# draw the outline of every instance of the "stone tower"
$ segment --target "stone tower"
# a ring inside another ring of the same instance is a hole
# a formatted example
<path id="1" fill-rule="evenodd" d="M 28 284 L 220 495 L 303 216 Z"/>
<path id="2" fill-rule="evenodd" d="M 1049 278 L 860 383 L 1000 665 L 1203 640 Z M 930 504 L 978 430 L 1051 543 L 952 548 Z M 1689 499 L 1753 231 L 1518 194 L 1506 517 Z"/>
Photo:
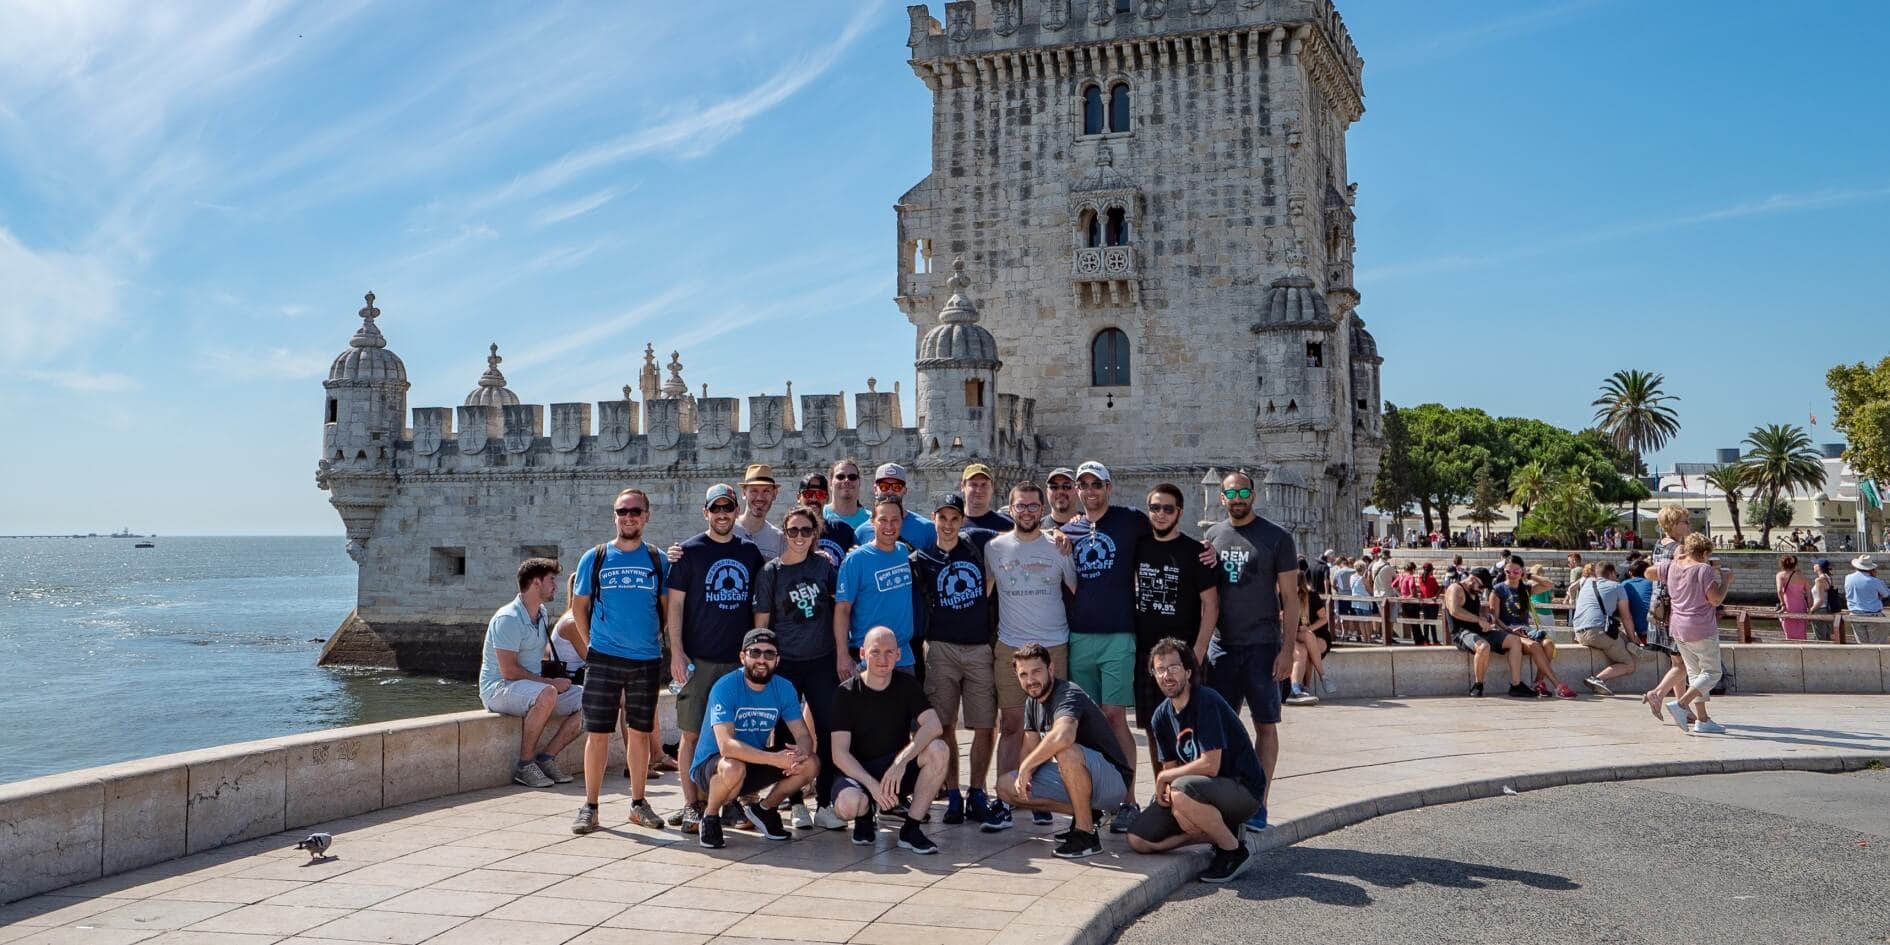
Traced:
<path id="1" fill-rule="evenodd" d="M 922 5 L 911 7 L 910 66 L 933 93 L 932 173 L 898 201 L 898 302 L 923 342 L 949 289 L 932 260 L 961 257 L 984 278 L 985 324 L 998 342 L 1006 390 L 1034 400 L 1042 463 L 1057 466 L 1093 456 L 1110 464 L 1122 502 L 1155 481 L 1195 483 L 1212 470 L 1249 468 L 1262 485 L 1262 512 L 1291 529 L 1305 547 L 1354 545 L 1361 535 L 1360 505 L 1378 463 L 1379 401 L 1377 348 L 1358 317 L 1352 274 L 1354 188 L 1347 179 L 1344 133 L 1363 113 L 1360 58 L 1330 0 L 960 0 L 945 4 L 942 24 Z"/>
<path id="2" fill-rule="evenodd" d="M 410 387 L 402 360 L 389 349 L 375 322 L 381 314 L 370 291 L 359 314 L 362 320 L 347 349 L 335 358 L 326 381 L 322 458 L 318 466 L 318 486 L 328 490 L 336 478 L 379 479 L 394 470 L 396 451 L 405 438 L 406 395 Z M 349 540 L 349 553 L 358 561 L 386 499 L 387 490 L 372 487 L 334 494 L 330 501 L 342 516 Z"/>
<path id="3" fill-rule="evenodd" d="M 995 396 L 997 375 L 1002 365 L 997 356 L 997 342 L 989 331 L 978 324 L 980 315 L 967 293 L 969 283 L 962 259 L 955 261 L 948 285 L 953 292 L 937 318 L 937 324 L 922 336 L 915 365 L 921 451 L 917 465 L 960 467 L 973 460 L 992 462 L 997 452 Z"/>

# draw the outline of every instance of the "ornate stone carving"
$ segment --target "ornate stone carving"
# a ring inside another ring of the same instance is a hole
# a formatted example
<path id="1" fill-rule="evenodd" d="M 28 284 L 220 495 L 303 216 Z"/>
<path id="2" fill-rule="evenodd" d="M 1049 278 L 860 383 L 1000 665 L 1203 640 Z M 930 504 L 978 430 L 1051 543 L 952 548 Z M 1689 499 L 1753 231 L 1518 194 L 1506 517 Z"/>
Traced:
<path id="1" fill-rule="evenodd" d="M 1100 26 L 1109 24 L 1113 18 L 1114 8 L 1114 0 L 1089 0 L 1088 20 L 1091 24 Z"/>
<path id="2" fill-rule="evenodd" d="M 1022 0 L 994 0 L 992 13 L 993 31 L 999 35 L 1004 36 L 1013 35 L 1021 25 L 1022 17 Z"/>
<path id="3" fill-rule="evenodd" d="M 679 441 L 681 431 L 679 413 L 681 402 L 675 399 L 660 399 L 646 403 L 648 414 L 648 436 L 651 446 L 659 450 L 667 450 L 674 449 Z"/>
<path id="4" fill-rule="evenodd" d="M 1152 21 L 1163 17 L 1167 11 L 1168 0 L 1143 0 L 1140 10 L 1142 18 Z"/>
<path id="5" fill-rule="evenodd" d="M 1212 11 L 1216 3 L 1216 0 L 1189 0 L 1189 8 L 1191 12 L 1197 15 L 1203 15 Z"/>
<path id="6" fill-rule="evenodd" d="M 698 427 L 698 445 L 708 449 L 724 449 L 732 443 L 738 422 L 735 412 L 737 402 L 728 398 L 709 398 L 705 397 L 699 402 Z"/>
<path id="7" fill-rule="evenodd" d="M 415 453 L 422 456 L 431 456 L 439 450 L 443 440 L 442 417 L 440 412 L 432 410 L 415 410 L 413 443 Z"/>
<path id="8" fill-rule="evenodd" d="M 975 7 L 973 0 L 959 0 L 946 4 L 947 32 L 950 39 L 954 42 L 963 42 L 971 38 L 974 29 Z"/>
<path id="9" fill-rule="evenodd" d="M 332 476 L 334 468 L 329 460 L 323 459 L 318 461 L 318 468 L 315 478 L 318 489 L 329 492 L 332 486 Z"/>
<path id="10" fill-rule="evenodd" d="M 803 429 L 803 441 L 809 446 L 822 449 L 832 444 L 838 436 L 840 425 L 835 414 L 835 402 L 823 397 L 810 398 L 804 406 L 806 417 Z"/>
<path id="11" fill-rule="evenodd" d="M 1045 30 L 1055 32 L 1064 29 L 1068 24 L 1070 13 L 1070 0 L 1044 0 L 1043 7 L 1042 25 Z"/>
<path id="12" fill-rule="evenodd" d="M 597 441 L 600 447 L 608 452 L 620 452 L 627 448 L 633 435 L 633 403 L 630 399 L 626 387 L 626 397 L 620 402 L 599 402 L 600 411 Z"/>
<path id="13" fill-rule="evenodd" d="M 755 398 L 751 403 L 750 443 L 755 447 L 769 449 L 779 446 L 784 437 L 784 427 L 781 403 L 772 397 Z"/>
<path id="14" fill-rule="evenodd" d="M 367 553 L 365 540 L 349 540 L 346 545 L 346 551 L 348 555 L 358 566 L 364 564 Z"/>

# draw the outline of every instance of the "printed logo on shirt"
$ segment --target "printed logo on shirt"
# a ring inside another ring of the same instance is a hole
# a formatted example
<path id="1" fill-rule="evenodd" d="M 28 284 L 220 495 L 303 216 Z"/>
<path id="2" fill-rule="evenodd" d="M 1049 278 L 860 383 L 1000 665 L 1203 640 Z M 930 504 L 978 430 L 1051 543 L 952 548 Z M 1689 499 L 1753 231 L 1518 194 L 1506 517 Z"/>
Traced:
<path id="1" fill-rule="evenodd" d="M 817 550 L 829 560 L 837 569 L 846 555 L 840 545 L 831 539 L 822 538 L 817 545 Z"/>
<path id="2" fill-rule="evenodd" d="M 737 709 L 733 723 L 735 732 L 772 732 L 779 714 L 778 709 L 771 707 L 743 707 Z"/>
<path id="3" fill-rule="evenodd" d="M 741 562 L 734 559 L 721 559 L 710 568 L 705 577 L 705 600 L 715 604 L 721 609 L 732 610 L 748 604 L 750 595 L 749 571 Z"/>
<path id="4" fill-rule="evenodd" d="M 654 572 L 649 567 L 620 566 L 603 569 L 599 576 L 599 585 L 601 589 L 641 590 L 653 592 L 657 590 L 657 580 Z"/>
<path id="5" fill-rule="evenodd" d="M 1180 568 L 1172 565 L 1156 565 L 1141 561 L 1138 565 L 1138 612 L 1174 617 L 1178 612 L 1179 590 L 1181 578 Z"/>
<path id="6" fill-rule="evenodd" d="M 911 573 L 909 565 L 903 563 L 874 573 L 876 589 L 882 592 L 891 591 L 911 586 Z"/>
<path id="7" fill-rule="evenodd" d="M 937 579 L 937 598 L 939 606 L 956 610 L 966 608 L 973 604 L 984 591 L 984 580 L 980 569 L 972 562 L 958 561 L 951 564 L 940 572 Z"/>
<path id="8" fill-rule="evenodd" d="M 1236 547 L 1223 550 L 1220 554 L 1220 562 L 1230 584 L 1238 584 L 1252 553 L 1249 549 Z"/>
<path id="9" fill-rule="evenodd" d="M 799 583 L 789 591 L 787 596 L 792 603 L 796 605 L 804 618 L 811 619 L 815 614 L 820 588 L 815 584 Z"/>
<path id="10" fill-rule="evenodd" d="M 1193 728 L 1186 728 L 1177 730 L 1176 737 L 1176 748 L 1180 761 L 1184 764 L 1191 763 L 1199 757 L 1200 753 Z"/>
<path id="11" fill-rule="evenodd" d="M 1103 531 L 1092 529 L 1090 533 L 1076 542 L 1074 551 L 1076 570 L 1082 580 L 1091 580 L 1107 572 L 1113 567 L 1117 552 L 1116 543 Z"/>

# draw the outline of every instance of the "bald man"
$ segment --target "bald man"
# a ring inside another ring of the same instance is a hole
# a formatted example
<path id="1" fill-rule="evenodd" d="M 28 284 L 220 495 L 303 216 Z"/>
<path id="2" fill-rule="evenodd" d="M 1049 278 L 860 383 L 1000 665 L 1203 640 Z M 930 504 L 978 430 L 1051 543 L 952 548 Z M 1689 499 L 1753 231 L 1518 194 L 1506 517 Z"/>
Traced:
<path id="1" fill-rule="evenodd" d="M 875 626 L 868 631 L 861 644 L 864 671 L 841 683 L 832 700 L 831 750 L 836 772 L 831 803 L 835 813 L 854 822 L 852 840 L 857 845 L 872 845 L 876 839 L 875 812 L 898 808 L 903 798 L 910 798 L 898 839 L 898 847 L 923 855 L 935 854 L 939 848 L 925 836 L 920 827 L 943 783 L 950 759 L 942 737 L 943 726 L 919 682 L 909 673 L 895 672 L 902 649 L 892 629 Z"/>

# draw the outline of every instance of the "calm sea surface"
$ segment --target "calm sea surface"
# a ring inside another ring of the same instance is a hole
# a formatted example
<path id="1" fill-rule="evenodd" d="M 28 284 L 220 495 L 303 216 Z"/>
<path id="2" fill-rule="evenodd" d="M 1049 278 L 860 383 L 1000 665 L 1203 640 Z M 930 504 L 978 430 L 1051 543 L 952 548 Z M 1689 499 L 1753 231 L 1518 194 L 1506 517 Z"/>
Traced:
<path id="1" fill-rule="evenodd" d="M 156 548 L 136 549 L 125 539 L 0 539 L 0 666 L 6 667 L 0 705 L 0 783 L 131 759 L 310 730 L 478 708 L 476 686 L 427 676 L 327 669 L 314 665 L 323 641 L 353 606 L 356 570 L 340 538 L 196 538 L 155 538 Z"/>

